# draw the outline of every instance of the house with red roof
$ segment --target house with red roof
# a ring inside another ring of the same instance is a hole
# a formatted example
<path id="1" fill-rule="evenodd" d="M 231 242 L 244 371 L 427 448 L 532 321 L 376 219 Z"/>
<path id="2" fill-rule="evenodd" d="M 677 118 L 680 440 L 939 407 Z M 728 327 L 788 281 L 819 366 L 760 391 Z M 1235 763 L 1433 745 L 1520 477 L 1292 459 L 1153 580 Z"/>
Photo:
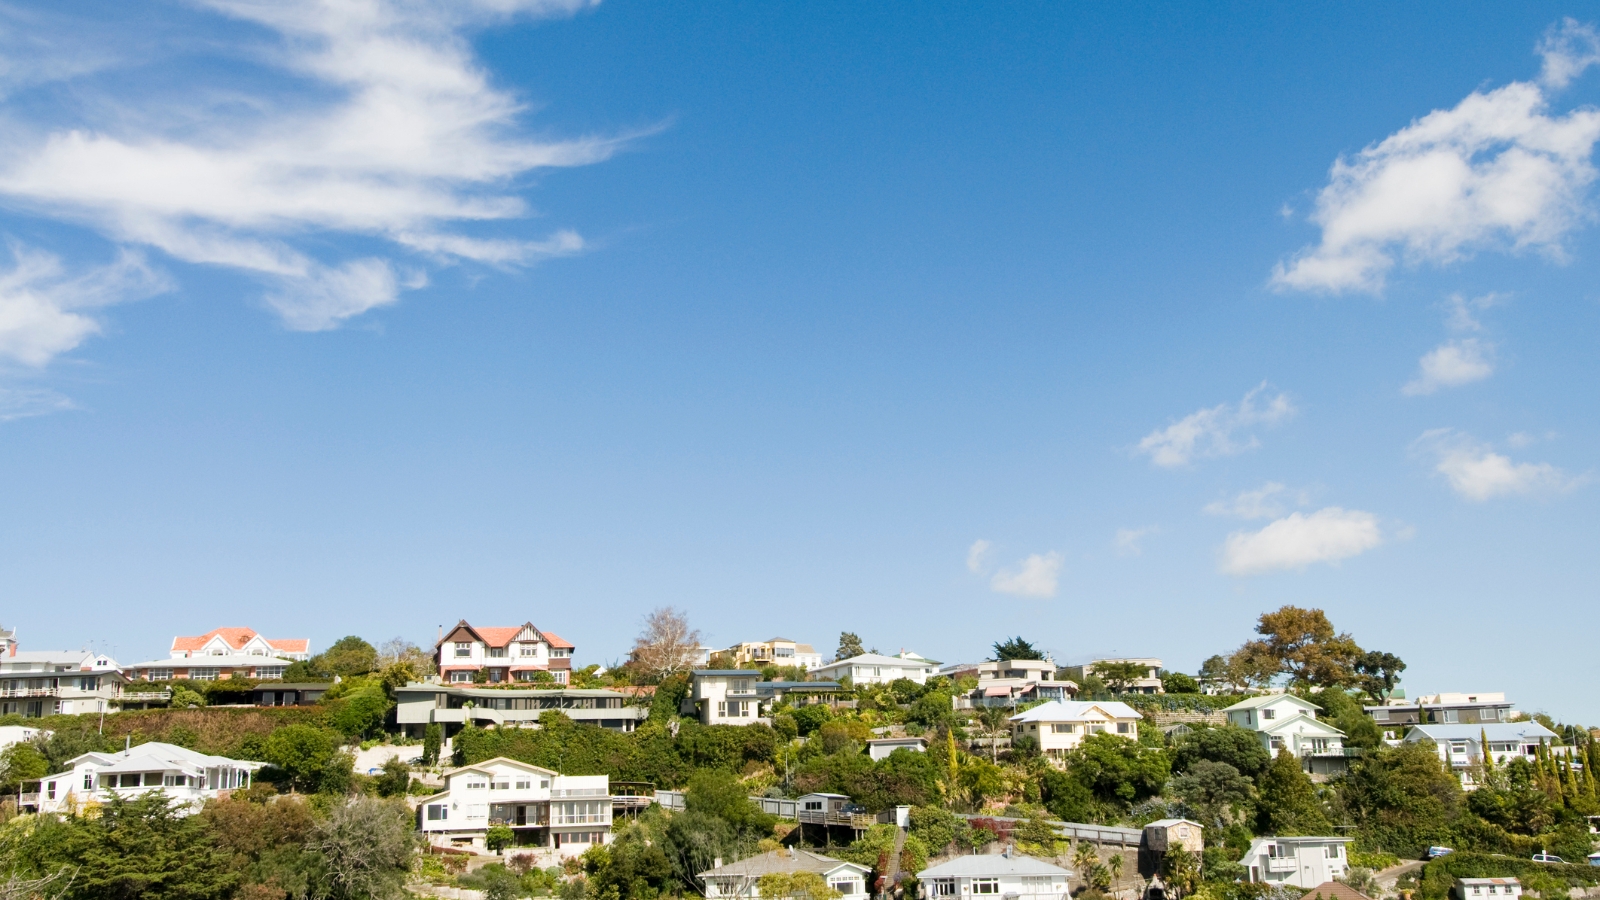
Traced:
<path id="1" fill-rule="evenodd" d="M 464 619 L 442 636 L 436 646 L 434 656 L 440 680 L 446 683 L 471 683 L 476 672 L 486 669 L 488 683 L 529 682 L 539 680 L 536 673 L 547 672 L 557 684 L 569 684 L 574 645 L 550 632 L 540 630 L 531 623 L 510 627 L 474 627 Z"/>
<path id="2" fill-rule="evenodd" d="M 172 659 L 214 656 L 269 656 L 294 660 L 309 660 L 309 640 L 304 638 L 266 639 L 252 629 L 240 627 L 223 627 L 199 636 L 174 638 L 170 654 Z"/>
<path id="3" fill-rule="evenodd" d="M 309 640 L 304 638 L 266 639 L 250 628 L 223 627 L 199 636 L 180 636 L 173 639 L 168 659 L 137 663 L 126 668 L 132 678 L 153 681 L 182 680 L 221 680 L 236 674 L 246 678 L 263 679 L 280 679 L 290 662 L 310 659 Z"/>

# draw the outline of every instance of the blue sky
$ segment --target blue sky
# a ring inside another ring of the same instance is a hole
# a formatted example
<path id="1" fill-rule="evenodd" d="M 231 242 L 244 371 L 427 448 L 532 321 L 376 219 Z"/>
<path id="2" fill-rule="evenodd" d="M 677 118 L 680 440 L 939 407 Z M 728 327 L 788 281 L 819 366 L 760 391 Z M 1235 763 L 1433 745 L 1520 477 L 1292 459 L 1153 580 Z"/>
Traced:
<path id="1" fill-rule="evenodd" d="M 1596 497 L 1600 241 L 1595 227 L 1600 43 L 1582 9 L 1545 4 L 1372 6 L 1310 11 L 1251 5 L 702 4 L 216 0 L 196 3 L 11 5 L 0 12 L 0 236 L 0 583 L 5 621 L 33 649 L 94 643 L 127 663 L 164 654 L 170 636 L 238 624 L 323 645 L 346 633 L 431 643 L 440 624 L 534 622 L 577 643 L 579 664 L 620 659 L 651 607 L 678 605 L 716 646 L 782 634 L 831 650 L 841 630 L 945 660 L 980 658 L 995 639 L 1021 633 L 1068 662 L 1105 654 L 1157 655 L 1182 670 L 1246 640 L 1258 613 L 1286 603 L 1320 607 L 1362 644 L 1406 658 L 1408 690 L 1504 690 L 1523 708 L 1595 722 Z"/>

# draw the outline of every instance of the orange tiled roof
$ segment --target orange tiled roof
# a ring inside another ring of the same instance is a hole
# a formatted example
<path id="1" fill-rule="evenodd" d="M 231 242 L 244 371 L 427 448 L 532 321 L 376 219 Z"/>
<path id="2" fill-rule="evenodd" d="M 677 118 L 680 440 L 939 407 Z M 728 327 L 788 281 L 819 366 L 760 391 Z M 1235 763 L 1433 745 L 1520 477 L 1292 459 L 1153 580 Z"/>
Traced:
<path id="1" fill-rule="evenodd" d="M 1367 896 L 1343 883 L 1329 881 L 1321 884 L 1305 894 L 1302 900 L 1315 900 L 1320 897 L 1324 900 L 1371 900 Z"/>
<path id="2" fill-rule="evenodd" d="M 574 649 L 573 644 L 548 631 L 543 631 L 542 633 L 551 647 L 569 649 Z"/>
<path id="3" fill-rule="evenodd" d="M 295 652 L 300 653 L 307 652 L 310 640 L 302 638 L 303 639 L 267 639 L 267 643 L 273 648 L 285 652 Z"/>
<path id="4" fill-rule="evenodd" d="M 249 640 L 258 635 L 252 628 L 219 628 L 200 636 L 188 637 L 174 637 L 172 650 L 200 650 L 214 638 L 220 636 L 234 649 L 242 649 Z"/>
<path id="5" fill-rule="evenodd" d="M 502 647 L 511 642 L 522 630 L 521 626 L 515 627 L 478 627 L 473 629 L 484 639 L 486 645 L 493 647 Z"/>

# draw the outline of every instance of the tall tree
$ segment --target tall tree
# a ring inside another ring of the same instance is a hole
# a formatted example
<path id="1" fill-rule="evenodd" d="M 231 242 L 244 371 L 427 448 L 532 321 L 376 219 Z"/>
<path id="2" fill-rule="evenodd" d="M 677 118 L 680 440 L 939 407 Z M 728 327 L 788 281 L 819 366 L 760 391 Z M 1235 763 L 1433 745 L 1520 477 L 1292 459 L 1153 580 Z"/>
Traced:
<path id="1" fill-rule="evenodd" d="M 1220 836 L 1222 831 L 1232 820 L 1232 813 L 1248 802 L 1252 794 L 1252 783 L 1230 764 L 1202 759 L 1195 763 L 1184 773 L 1173 778 L 1170 783 L 1171 789 L 1199 818 L 1207 830 L 1206 834 Z"/>
<path id="2" fill-rule="evenodd" d="M 1030 642 L 1018 636 L 995 643 L 993 647 L 994 654 L 993 659 L 997 661 L 1020 660 L 1039 660 L 1043 658 L 1043 653 Z"/>
<path id="3" fill-rule="evenodd" d="M 337 640 L 327 650 L 312 659 L 312 668 L 319 672 L 346 677 L 368 674 L 378 669 L 378 652 L 371 644 L 358 636 L 350 635 Z"/>
<path id="4" fill-rule="evenodd" d="M 858 635 L 852 632 L 841 632 L 835 656 L 836 661 L 847 659 L 862 655 L 866 652 Z"/>
<path id="5" fill-rule="evenodd" d="M 334 900 L 384 900 L 401 896 L 416 845 L 411 814 L 403 802 L 370 798 L 356 798 L 331 810 L 327 819 L 317 825 L 306 847 L 321 857 L 321 895 Z"/>
<path id="6" fill-rule="evenodd" d="M 1363 653 L 1355 660 L 1353 668 L 1357 675 L 1357 686 L 1367 693 L 1375 702 L 1381 703 L 1392 693 L 1399 678 L 1399 673 L 1407 668 L 1405 662 L 1392 653 L 1377 651 L 1368 651 Z"/>
<path id="7" fill-rule="evenodd" d="M 697 658 L 702 639 L 700 632 L 690 627 L 686 613 L 668 606 L 657 608 L 646 617 L 644 629 L 636 639 L 631 654 L 631 662 L 653 682 L 658 682 L 668 676 L 691 668 Z"/>
<path id="8" fill-rule="evenodd" d="M 1331 826 L 1317 796 L 1315 787 L 1301 767 L 1300 761 L 1283 748 L 1260 778 L 1257 826 L 1262 834 L 1280 836 L 1329 834 Z"/>
<path id="9" fill-rule="evenodd" d="M 1285 605 L 1277 610 L 1260 616 L 1256 630 L 1263 638 L 1246 645 L 1260 644 L 1266 655 L 1276 660 L 1278 669 L 1297 683 L 1329 687 L 1340 687 L 1354 684 L 1357 678 L 1355 665 L 1364 653 L 1349 635 L 1337 633 L 1323 610 Z"/>
<path id="10" fill-rule="evenodd" d="M 1148 676 L 1149 667 L 1140 663 L 1128 661 L 1105 661 L 1094 664 L 1093 671 L 1102 678 L 1114 693 L 1120 694 L 1126 692 L 1136 682 Z"/>

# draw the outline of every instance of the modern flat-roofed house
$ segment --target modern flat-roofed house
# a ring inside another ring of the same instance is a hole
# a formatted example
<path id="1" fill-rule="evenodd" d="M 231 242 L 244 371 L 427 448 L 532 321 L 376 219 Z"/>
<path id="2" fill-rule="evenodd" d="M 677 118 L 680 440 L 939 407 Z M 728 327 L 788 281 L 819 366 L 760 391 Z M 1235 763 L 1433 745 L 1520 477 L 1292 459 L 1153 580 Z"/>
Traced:
<path id="1" fill-rule="evenodd" d="M 1291 886 L 1309 890 L 1319 884 L 1344 877 L 1348 873 L 1349 864 L 1346 848 L 1353 838 L 1312 836 L 1308 837 L 1259 837 L 1253 840 L 1248 851 L 1239 862 L 1245 868 L 1249 882 Z"/>
<path id="2" fill-rule="evenodd" d="M 1399 741 L 1410 726 L 1428 724 L 1432 725 L 1483 724 L 1509 722 L 1515 712 L 1503 692 L 1480 692 L 1476 693 L 1440 693 L 1420 696 L 1413 701 L 1400 697 L 1391 698 L 1385 704 L 1364 707 L 1365 711 L 1385 733 L 1385 740 Z"/>
<path id="3" fill-rule="evenodd" d="M 86 650 L 68 651 L 25 651 L 18 649 L 13 630 L 0 632 L 0 715 L 17 715 L 32 718 L 61 714 L 82 714 L 109 711 L 111 703 L 121 697 L 127 679 L 120 672 L 116 662 L 108 656 Z"/>
<path id="4" fill-rule="evenodd" d="M 839 681 L 848 676 L 854 685 L 885 684 L 901 679 L 907 679 L 921 685 L 936 674 L 939 662 L 903 652 L 900 656 L 888 656 L 869 653 L 808 669 L 807 675 L 815 680 Z"/>
<path id="5" fill-rule="evenodd" d="M 556 684 L 569 684 L 574 645 L 552 633 L 538 629 L 530 622 L 518 627 L 474 627 L 462 619 L 451 631 L 443 635 L 436 645 L 434 656 L 441 682 L 452 684 L 471 684 L 475 672 L 486 670 L 488 683 L 531 682 L 539 680 L 537 673 L 547 672 Z"/>
<path id="6" fill-rule="evenodd" d="M 266 764 L 205 754 L 172 744 L 151 742 L 113 753 L 91 752 L 67 761 L 68 771 L 41 779 L 36 809 L 40 812 L 59 812 L 70 807 L 81 809 L 114 794 L 129 799 L 151 791 L 158 791 L 171 798 L 182 816 L 198 812 L 207 800 L 226 795 L 227 791 L 249 787 L 255 772 Z"/>
<path id="7" fill-rule="evenodd" d="M 713 868 L 697 874 L 705 886 L 705 897 L 709 900 L 723 900 L 727 898 L 748 898 L 754 900 L 761 898 L 759 883 L 762 876 L 776 874 L 814 873 L 822 878 L 829 887 L 845 897 L 864 897 L 867 892 L 868 867 L 827 857 L 804 849 L 788 848 L 760 854 L 727 864 L 718 859 Z"/>
<path id="8" fill-rule="evenodd" d="M 542 689 L 496 688 L 413 682 L 396 689 L 396 720 L 403 732 L 412 737 L 421 737 L 427 724 L 441 723 L 446 737 L 452 736 L 470 720 L 480 728 L 500 725 L 533 727 L 545 711 L 557 710 L 577 722 L 593 724 L 615 731 L 631 732 L 648 716 L 649 707 L 634 704 L 630 695 L 603 689 Z"/>
<path id="9" fill-rule="evenodd" d="M 751 669 L 698 669 L 692 671 L 690 689 L 681 706 L 680 714 L 697 716 L 703 724 L 746 725 L 756 723 L 771 725 L 770 708 L 772 704 L 783 701 L 795 706 L 832 702 L 843 690 L 842 684 L 829 681 L 761 681 L 761 672 Z"/>
<path id="10" fill-rule="evenodd" d="M 983 706 L 1009 707 L 1037 701 L 1069 700 L 1078 693 L 1078 685 L 1071 680 L 1059 679 L 1057 666 L 1049 660 L 1004 660 L 946 667 L 939 672 L 954 679 L 974 675 L 978 678 L 978 686 L 968 694 L 956 697 L 956 707 L 964 709 Z"/>
<path id="11" fill-rule="evenodd" d="M 1072 871 L 1038 859 L 1008 852 L 999 854 L 965 855 L 918 872 L 917 877 L 924 890 L 924 896 L 933 900 L 978 900 L 982 898 L 1021 898 L 1025 900 L 1068 900 L 1068 880 L 1073 876 Z"/>
<path id="12" fill-rule="evenodd" d="M 1303 770 L 1318 777 L 1343 773 L 1347 768 L 1348 756 L 1343 747 L 1344 732 L 1314 718 L 1318 707 L 1296 696 L 1287 693 L 1263 695 L 1246 699 L 1225 709 L 1228 723 L 1257 733 L 1264 747 L 1273 755 L 1284 749 L 1301 761 Z"/>
<path id="13" fill-rule="evenodd" d="M 516 848 L 532 848 L 545 864 L 580 855 L 591 847 L 611 841 L 612 801 L 608 776 L 565 776 L 551 770 L 499 757 L 473 765 L 449 770 L 444 775 L 446 790 L 422 800 L 417 810 L 419 828 L 432 846 L 484 849 L 488 828 L 501 824 L 512 829 Z"/>
<path id="14" fill-rule="evenodd" d="M 823 664 L 822 656 L 810 644 L 800 643 L 781 637 L 775 637 L 766 641 L 739 643 L 722 652 L 728 654 L 735 666 L 752 665 L 760 666 L 801 667 L 809 671 Z"/>
<path id="15" fill-rule="evenodd" d="M 1406 732 L 1403 743 L 1432 744 L 1442 762 L 1459 777 L 1464 788 L 1470 790 L 1478 787 L 1484 759 L 1483 738 L 1489 741 L 1489 752 L 1497 766 L 1503 766 L 1516 757 L 1531 761 L 1536 758 L 1539 746 L 1553 744 L 1557 737 L 1555 733 L 1537 722 L 1528 722 L 1412 726 Z"/>
<path id="16" fill-rule="evenodd" d="M 1139 721 L 1144 717 L 1125 703 L 1114 701 L 1051 701 L 1010 718 L 1013 741 L 1026 736 L 1038 741 L 1041 752 L 1056 765 L 1063 765 L 1065 755 L 1080 745 L 1088 735 L 1106 733 L 1137 741 Z"/>
<path id="17" fill-rule="evenodd" d="M 1099 658 L 1083 665 L 1067 667 L 1064 672 L 1067 678 L 1081 683 L 1087 676 L 1096 675 L 1104 679 L 1103 672 L 1097 671 L 1097 667 L 1102 668 L 1108 664 L 1132 663 L 1143 666 L 1144 675 L 1126 684 L 1126 692 L 1145 694 L 1157 694 L 1164 693 L 1164 688 L 1161 680 L 1162 660 L 1158 658 L 1119 658 Z"/>

